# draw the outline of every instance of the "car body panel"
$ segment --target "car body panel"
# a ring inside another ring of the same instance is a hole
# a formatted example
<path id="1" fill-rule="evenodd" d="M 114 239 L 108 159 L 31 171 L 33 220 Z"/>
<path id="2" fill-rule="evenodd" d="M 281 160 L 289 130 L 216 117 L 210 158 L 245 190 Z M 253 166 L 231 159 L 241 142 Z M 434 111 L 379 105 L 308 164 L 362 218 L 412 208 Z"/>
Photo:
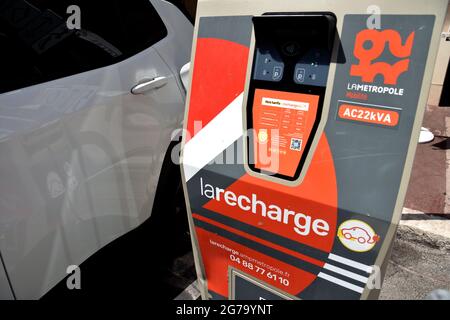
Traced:
<path id="1" fill-rule="evenodd" d="M 14 91 L 0 95 L 0 246 L 0 250 L 17 299 L 35 299 L 41 297 L 66 276 L 67 266 L 78 265 L 105 245 L 136 227 L 150 217 L 163 159 L 169 145 L 171 133 L 180 126 L 184 113 L 184 95 L 178 73 L 172 71 L 188 62 L 192 38 L 192 24 L 191 37 L 186 39 L 175 36 L 173 27 L 168 28 L 170 43 L 167 38 L 156 44 L 161 51 L 172 42 L 179 46 L 188 46 L 187 55 L 182 51 L 174 64 L 172 56 L 162 58 L 153 46 L 117 64 Z M 167 77 L 168 83 L 162 87 L 140 95 L 131 95 L 131 88 L 144 79 L 151 79 L 158 76 Z M 8 299 L 12 297 L 6 290 L 0 290 L 0 298 Z M 177 10 L 164 4 L 165 11 Z M 4 282 L 0 269 L 0 288 Z M 161 16 L 159 6 L 154 5 Z"/>
<path id="2" fill-rule="evenodd" d="M 3 266 L 5 266 L 4 265 L 0 254 L 0 298 L 6 300 L 10 300 L 14 299 L 14 296 L 10 286 L 6 272 Z"/>
<path id="3" fill-rule="evenodd" d="M 161 19 L 163 20 L 166 26 L 168 33 L 167 37 L 154 45 L 154 47 L 165 61 L 167 62 L 173 73 L 178 75 L 183 67 L 190 59 L 192 47 L 193 31 L 193 27 L 190 21 L 172 4 L 165 1 L 151 0 L 151 2 L 160 14 Z M 181 78 L 179 84 L 181 89 L 182 87 Z M 185 57 L 189 57 L 187 61 Z"/>

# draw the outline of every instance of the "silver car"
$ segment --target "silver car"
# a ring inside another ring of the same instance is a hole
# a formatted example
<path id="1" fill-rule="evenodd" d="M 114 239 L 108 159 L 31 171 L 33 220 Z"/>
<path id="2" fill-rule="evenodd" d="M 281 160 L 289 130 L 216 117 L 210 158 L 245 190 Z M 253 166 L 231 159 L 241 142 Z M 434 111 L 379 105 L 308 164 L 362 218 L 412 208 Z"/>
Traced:
<path id="1" fill-rule="evenodd" d="M 104 246 L 143 223 L 151 216 L 157 188 L 173 188 L 179 181 L 170 181 L 169 170 L 161 170 L 170 159 L 172 133 L 183 124 L 185 93 L 183 82 L 190 56 L 193 28 L 192 23 L 175 5 L 162 0 L 112 0 L 106 1 L 74 0 L 0 0 L 0 221 L 0 299 L 39 299 L 65 277 L 69 266 L 80 264 Z"/>

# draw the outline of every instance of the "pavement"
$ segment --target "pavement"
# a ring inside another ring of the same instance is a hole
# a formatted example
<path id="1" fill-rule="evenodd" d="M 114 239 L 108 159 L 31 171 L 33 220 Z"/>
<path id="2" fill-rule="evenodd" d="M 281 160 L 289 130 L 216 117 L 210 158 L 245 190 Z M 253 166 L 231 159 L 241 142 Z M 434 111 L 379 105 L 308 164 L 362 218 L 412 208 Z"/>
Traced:
<path id="1" fill-rule="evenodd" d="M 420 300 L 424 299 L 433 291 L 437 289 L 445 289 L 450 291 L 450 239 L 431 234 L 424 233 L 417 229 L 406 226 L 400 226 L 386 272 L 385 278 L 380 295 L 380 299 L 385 300 Z"/>
<path id="2" fill-rule="evenodd" d="M 449 138 L 450 134 L 450 108 L 428 105 L 424 117 L 423 126 L 430 129 L 435 135 L 435 140 L 426 144 L 419 144 L 416 153 L 411 177 L 404 205 L 406 208 L 429 214 L 438 214 L 449 213 L 449 206 L 450 202 L 447 193 L 449 186 L 448 179 L 450 176 L 447 172 L 448 166 L 450 144 Z"/>
<path id="3" fill-rule="evenodd" d="M 450 107 L 440 107 L 431 102 L 440 100 L 433 96 L 437 92 L 432 90 L 430 96 L 423 121 L 423 126 L 429 129 L 435 136 L 434 141 L 426 144 L 419 144 L 416 153 L 411 176 L 404 205 L 404 220 L 407 221 L 409 226 L 414 226 L 411 221 L 432 221 L 436 218 L 450 218 L 450 111 Z M 450 229 L 435 230 L 436 234 L 450 237 Z M 423 222 L 416 225 L 420 229 L 425 225 Z M 427 229 L 427 231 L 432 231 L 432 229 Z M 443 221 L 438 224 L 442 225 Z"/>
<path id="4" fill-rule="evenodd" d="M 450 290 L 450 139 L 450 107 L 440 107 L 429 102 L 426 109 L 423 125 L 435 134 L 435 140 L 426 144 L 419 144 L 417 150 L 404 206 L 405 206 L 390 260 L 381 292 L 380 299 L 423 299 L 432 291 L 436 289 L 445 289 Z M 430 96 L 429 101 L 440 101 L 436 97 Z"/>

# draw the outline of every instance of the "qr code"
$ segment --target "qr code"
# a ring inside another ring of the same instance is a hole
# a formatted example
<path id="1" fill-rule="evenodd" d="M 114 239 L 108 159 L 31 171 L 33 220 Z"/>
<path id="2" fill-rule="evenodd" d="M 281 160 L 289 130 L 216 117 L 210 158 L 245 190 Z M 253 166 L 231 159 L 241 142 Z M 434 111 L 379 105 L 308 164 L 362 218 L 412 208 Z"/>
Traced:
<path id="1" fill-rule="evenodd" d="M 290 149 L 296 151 L 301 151 L 302 147 L 302 139 L 292 138 L 291 141 Z"/>

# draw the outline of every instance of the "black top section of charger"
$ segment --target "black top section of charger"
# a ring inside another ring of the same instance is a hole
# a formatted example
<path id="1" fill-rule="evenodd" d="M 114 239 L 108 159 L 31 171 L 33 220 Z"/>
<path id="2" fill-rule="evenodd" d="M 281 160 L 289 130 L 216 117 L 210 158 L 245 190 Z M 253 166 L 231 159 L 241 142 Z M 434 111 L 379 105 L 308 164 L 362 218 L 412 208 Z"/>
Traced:
<path id="1" fill-rule="evenodd" d="M 252 78 L 257 80 L 284 83 L 288 85 L 292 82 L 299 84 L 315 86 L 325 86 L 326 84 L 335 35 L 336 17 L 330 13 L 311 13 L 305 14 L 294 13 L 290 14 L 268 14 L 252 18 L 255 30 L 256 44 L 254 67 Z"/>
<path id="2" fill-rule="evenodd" d="M 254 148 L 254 137 L 250 134 L 248 144 L 248 166 L 252 171 L 273 176 L 289 181 L 295 181 L 300 175 L 314 139 L 321 119 L 329 68 L 336 36 L 336 18 L 333 13 L 325 12 L 310 12 L 306 13 L 267 13 L 262 16 L 252 17 L 255 33 L 255 45 L 252 71 L 250 79 L 249 90 L 247 102 L 247 129 L 253 129 L 253 111 L 255 95 L 255 90 L 260 89 L 307 94 L 319 96 L 319 103 L 316 118 L 307 121 L 314 121 L 311 133 L 303 145 L 304 151 L 294 176 L 286 176 L 276 172 L 265 172 L 255 167 Z"/>

